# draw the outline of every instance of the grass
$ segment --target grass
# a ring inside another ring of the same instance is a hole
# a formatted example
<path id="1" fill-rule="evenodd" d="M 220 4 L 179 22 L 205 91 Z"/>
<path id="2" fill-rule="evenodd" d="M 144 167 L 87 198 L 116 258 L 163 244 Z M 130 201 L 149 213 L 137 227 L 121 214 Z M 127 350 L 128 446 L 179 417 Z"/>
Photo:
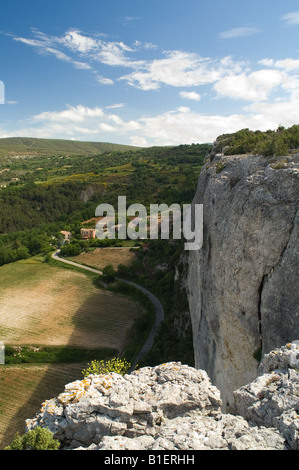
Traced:
<path id="1" fill-rule="evenodd" d="M 14 364 L 31 363 L 35 364 L 42 363 L 49 363 L 53 364 L 58 363 L 66 363 L 87 362 L 95 359 L 99 360 L 104 358 L 111 357 L 117 354 L 117 350 L 108 348 L 96 349 L 86 349 L 70 347 L 58 346 L 21 345 L 16 346 L 5 344 L 5 364 Z"/>

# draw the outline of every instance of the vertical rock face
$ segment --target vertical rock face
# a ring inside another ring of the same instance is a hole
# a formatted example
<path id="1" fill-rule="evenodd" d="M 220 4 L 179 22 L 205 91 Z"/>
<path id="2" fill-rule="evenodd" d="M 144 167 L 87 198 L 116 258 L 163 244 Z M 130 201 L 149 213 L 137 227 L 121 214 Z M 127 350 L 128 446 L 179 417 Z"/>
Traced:
<path id="1" fill-rule="evenodd" d="M 203 247 L 199 252 L 191 251 L 189 255 L 188 294 L 193 330 L 193 338 L 196 367 L 207 371 L 212 381 L 221 391 L 224 405 L 231 403 L 233 390 L 249 382 L 256 376 L 259 356 L 299 337 L 299 155 L 281 160 L 254 156 L 217 157 L 203 167 L 193 203 L 203 204 L 204 220 Z"/>

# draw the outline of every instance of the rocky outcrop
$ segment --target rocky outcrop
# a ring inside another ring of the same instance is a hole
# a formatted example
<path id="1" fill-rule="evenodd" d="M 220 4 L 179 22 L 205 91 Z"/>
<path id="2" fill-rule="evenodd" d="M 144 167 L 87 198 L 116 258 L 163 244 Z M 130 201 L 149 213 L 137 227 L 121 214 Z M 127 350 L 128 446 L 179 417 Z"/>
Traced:
<path id="1" fill-rule="evenodd" d="M 292 449 L 299 450 L 299 341 L 295 341 L 293 344 L 289 344 L 266 355 L 259 368 L 260 374 L 256 380 L 234 392 L 234 404 L 231 411 L 242 416 L 248 421 L 257 425 L 263 425 L 277 428 L 286 439 Z"/>
<path id="2" fill-rule="evenodd" d="M 222 403 L 219 390 L 212 385 L 206 372 L 178 363 L 168 363 L 153 367 L 145 367 L 124 376 L 113 373 L 105 375 L 93 375 L 66 385 L 64 391 L 59 396 L 43 403 L 41 411 L 35 418 L 26 421 L 27 431 L 37 426 L 47 427 L 62 444 L 62 449 L 117 450 L 283 450 L 299 449 L 299 345 L 290 344 L 265 357 L 261 367 L 261 375 L 252 383 L 235 392 L 235 405 L 231 413 L 224 414 L 221 410 Z"/>
<path id="3" fill-rule="evenodd" d="M 299 337 L 299 156 L 271 159 L 260 156 L 242 156 L 217 156 L 205 164 L 199 178 L 194 203 L 203 204 L 204 223 L 203 232 L 203 245 L 200 251 L 191 251 L 189 255 L 188 294 L 192 323 L 195 360 L 196 368 L 206 370 L 212 382 L 220 390 L 225 407 L 233 401 L 233 390 L 252 381 L 256 374 L 260 357 L 274 349 Z"/>

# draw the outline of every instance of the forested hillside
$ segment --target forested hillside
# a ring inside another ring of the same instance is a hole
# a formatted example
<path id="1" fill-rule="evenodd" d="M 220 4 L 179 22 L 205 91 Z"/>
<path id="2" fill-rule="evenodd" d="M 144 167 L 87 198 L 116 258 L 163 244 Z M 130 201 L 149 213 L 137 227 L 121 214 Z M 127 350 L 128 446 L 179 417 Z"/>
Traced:
<path id="1" fill-rule="evenodd" d="M 81 223 L 94 216 L 96 205 L 105 202 L 116 205 L 118 195 L 126 195 L 128 204 L 141 203 L 147 206 L 152 203 L 187 203 L 191 202 L 196 186 L 197 179 L 206 154 L 211 146 L 205 145 L 193 145 L 171 148 L 153 148 L 136 151 L 106 153 L 93 156 L 39 156 L 21 159 L 7 159 L 0 171 L 0 182 L 2 186 L 0 193 L 0 265 L 17 260 L 41 251 L 48 252 L 59 239 L 59 231 L 70 230 L 73 234 L 74 242 L 80 238 Z"/>

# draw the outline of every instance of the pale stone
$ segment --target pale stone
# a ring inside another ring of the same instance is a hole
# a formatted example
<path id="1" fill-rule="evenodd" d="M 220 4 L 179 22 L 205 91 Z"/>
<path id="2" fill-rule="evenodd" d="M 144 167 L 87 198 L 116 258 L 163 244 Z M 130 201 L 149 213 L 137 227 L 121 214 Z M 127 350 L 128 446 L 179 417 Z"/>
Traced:
<path id="1" fill-rule="evenodd" d="M 219 390 L 211 382 L 206 372 L 175 362 L 163 364 L 155 367 L 146 367 L 123 377 L 114 373 L 107 376 L 90 376 L 88 390 L 83 380 L 75 383 L 76 392 L 85 389 L 84 395 L 76 401 L 66 402 L 54 398 L 45 403 L 38 415 L 31 420 L 26 420 L 27 431 L 38 426 L 47 427 L 61 443 L 63 449 L 116 450 L 283 450 L 298 449 L 299 419 L 299 371 L 291 366 L 293 353 L 299 352 L 299 345 L 287 345 L 266 355 L 260 367 L 261 373 L 254 381 L 234 392 L 235 402 L 230 413 L 224 414 L 221 410 L 222 403 Z M 74 392 L 74 384 L 67 384 L 63 393 Z M 109 380 L 109 388 L 101 386 Z M 273 370 L 274 365 L 281 367 Z"/>
<path id="2" fill-rule="evenodd" d="M 190 251 L 187 287 L 192 324 L 195 361 L 196 367 L 207 371 L 212 381 L 220 391 L 225 408 L 233 400 L 232 392 L 237 388 L 252 381 L 257 373 L 258 361 L 254 358 L 260 350 L 263 355 L 280 346 L 299 338 L 299 173 L 299 155 L 289 157 L 284 169 L 273 169 L 275 158 L 243 155 L 237 156 L 216 157 L 204 166 L 199 177 L 194 204 L 203 204 L 203 245 L 201 251 Z"/>

